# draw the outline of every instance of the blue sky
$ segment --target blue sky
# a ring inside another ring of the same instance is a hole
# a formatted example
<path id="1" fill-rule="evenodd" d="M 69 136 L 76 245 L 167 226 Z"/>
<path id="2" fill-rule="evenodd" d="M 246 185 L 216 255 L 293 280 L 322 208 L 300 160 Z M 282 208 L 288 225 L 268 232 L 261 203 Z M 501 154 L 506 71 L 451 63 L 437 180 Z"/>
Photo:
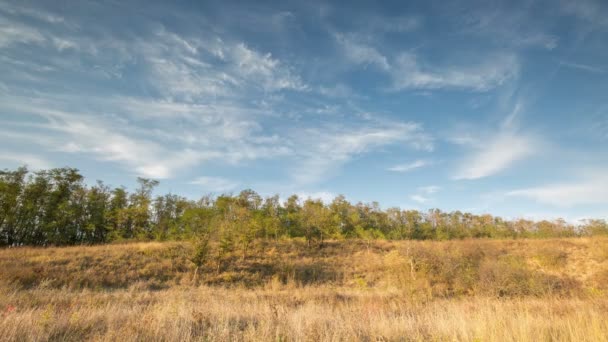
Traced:
<path id="1" fill-rule="evenodd" d="M 346 7 L 337 2 L 123 1 L 0 1 L 0 168 L 12 168 L 25 163 L 32 169 L 68 166 L 79 168 L 90 183 L 99 178 L 114 186 L 134 186 L 137 175 L 161 180 L 158 193 L 171 192 L 195 198 L 207 193 L 235 192 L 250 187 L 264 195 L 293 193 L 326 199 L 342 193 L 351 201 L 378 201 L 383 207 L 458 210 L 534 219 L 563 217 L 572 222 L 585 217 L 608 218 L 608 2 L 590 1 L 384 2 L 349 2 Z"/>

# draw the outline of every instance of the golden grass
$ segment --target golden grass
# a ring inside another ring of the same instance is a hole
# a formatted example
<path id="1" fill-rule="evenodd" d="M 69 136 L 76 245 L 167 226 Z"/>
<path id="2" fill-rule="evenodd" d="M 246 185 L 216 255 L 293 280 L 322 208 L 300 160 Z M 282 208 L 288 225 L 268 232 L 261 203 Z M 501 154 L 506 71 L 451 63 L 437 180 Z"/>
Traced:
<path id="1" fill-rule="evenodd" d="M 34 290 L 14 292 L 7 295 L 1 301 L 2 307 L 13 306 L 14 310 L 5 312 L 0 320 L 0 341 L 66 340 L 135 341 L 245 340 L 266 341 L 278 340 L 309 341 L 403 341 L 453 340 L 461 341 L 608 341 L 608 322 L 605 318 L 608 307 L 608 299 L 560 299 L 550 298 L 502 299 L 479 297 L 413 302 L 399 293 L 383 290 L 358 290 L 327 287 L 237 289 L 203 287 L 194 288 L 178 288 L 158 291 L 122 290 L 106 292 L 47 290 Z"/>
<path id="2" fill-rule="evenodd" d="M 317 341 L 608 341 L 608 295 L 608 239 L 553 239 L 549 240 L 480 240 L 437 242 L 375 242 L 335 241 L 320 249 L 308 250 L 303 242 L 282 242 L 276 245 L 257 246 L 257 251 L 244 261 L 236 255 L 225 258 L 219 273 L 212 260 L 203 268 L 199 278 L 193 282 L 194 267 L 188 260 L 192 247 L 186 243 L 143 243 L 86 247 L 48 248 L 25 248 L 0 250 L 0 341 L 87 340 L 112 341 L 190 341 L 194 340 Z"/>

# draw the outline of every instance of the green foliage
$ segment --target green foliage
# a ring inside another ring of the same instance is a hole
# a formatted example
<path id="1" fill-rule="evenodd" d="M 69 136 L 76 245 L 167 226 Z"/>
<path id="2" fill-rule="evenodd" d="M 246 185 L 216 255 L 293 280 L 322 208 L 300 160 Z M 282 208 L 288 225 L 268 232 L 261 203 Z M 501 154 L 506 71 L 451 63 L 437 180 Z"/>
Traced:
<path id="1" fill-rule="evenodd" d="M 195 267 L 200 267 L 204 265 L 208 260 L 211 248 L 210 247 L 210 241 L 208 235 L 202 235 L 195 240 L 194 245 L 194 251 L 192 257 L 189 259 L 197 266 Z"/>
<path id="2" fill-rule="evenodd" d="M 608 235 L 608 225 L 605 220 L 588 220 L 577 226 L 562 220 L 535 222 L 521 219 L 509 221 L 489 215 L 475 215 L 458 211 L 449 213 L 434 209 L 425 212 L 395 208 L 382 210 L 377 202 L 352 204 L 340 195 L 328 204 L 312 199 L 301 199 L 294 195 L 281 204 L 278 196 L 263 198 L 253 190 L 247 189 L 235 196 L 224 194 L 216 197 L 206 196 L 195 202 L 173 194 L 153 197 L 153 191 L 158 181 L 138 177 L 138 186 L 132 194 L 122 187 L 112 189 L 101 182 L 93 186 L 86 186 L 77 169 L 63 168 L 39 171 L 32 174 L 23 168 L 0 171 L 0 246 L 96 244 L 122 240 L 174 240 L 191 239 L 204 236 L 218 248 L 218 260 L 238 249 L 244 260 L 252 252 L 255 240 L 278 241 L 282 238 L 304 238 L 309 246 L 315 245 L 322 246 L 324 240 L 351 238 L 368 240 L 381 239 L 447 240 L 471 238 L 539 238 Z"/>

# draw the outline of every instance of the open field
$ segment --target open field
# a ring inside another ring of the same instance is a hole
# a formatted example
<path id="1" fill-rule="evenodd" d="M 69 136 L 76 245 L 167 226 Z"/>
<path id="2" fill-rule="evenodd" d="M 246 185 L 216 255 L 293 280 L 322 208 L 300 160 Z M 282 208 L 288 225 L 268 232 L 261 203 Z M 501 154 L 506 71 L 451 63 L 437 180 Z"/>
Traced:
<path id="1" fill-rule="evenodd" d="M 474 240 L 439 242 L 330 241 L 322 248 L 307 248 L 305 241 L 284 241 L 277 244 L 257 244 L 244 260 L 239 253 L 224 256 L 218 265 L 214 258 L 195 272 L 196 267 L 189 261 L 193 247 L 187 243 L 140 243 L 86 247 L 4 249 L 0 251 L 0 311 L 0 340 L 178 340 L 372 340 L 547 341 L 551 340 L 608 341 L 608 325 L 605 316 L 608 311 L 608 239 L 579 238 L 538 240 Z"/>

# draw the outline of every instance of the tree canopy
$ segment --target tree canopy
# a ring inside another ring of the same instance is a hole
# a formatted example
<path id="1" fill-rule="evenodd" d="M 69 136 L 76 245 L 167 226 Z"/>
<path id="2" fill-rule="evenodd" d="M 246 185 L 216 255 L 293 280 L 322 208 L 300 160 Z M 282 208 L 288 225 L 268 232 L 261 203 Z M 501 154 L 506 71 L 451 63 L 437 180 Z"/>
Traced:
<path id="1" fill-rule="evenodd" d="M 112 188 L 99 181 L 93 186 L 86 185 L 83 176 L 75 168 L 58 168 L 30 173 L 24 166 L 14 170 L 0 171 L 0 246 L 97 244 L 125 240 L 165 240 L 200 239 L 217 242 L 223 251 L 239 250 L 245 258 L 253 242 L 260 238 L 268 241 L 289 238 L 303 238 L 311 245 L 321 245 L 325 239 L 425 239 L 440 240 L 474 238 L 536 238 L 608 235 L 608 225 L 605 220 L 591 219 L 575 225 L 562 220 L 548 221 L 532 221 L 524 219 L 507 220 L 487 214 L 479 215 L 457 211 L 449 213 L 434 208 L 425 212 L 397 208 L 381 209 L 378 203 L 351 203 L 343 196 L 338 196 L 329 204 L 317 199 L 303 199 L 294 194 L 282 203 L 277 195 L 264 198 L 249 188 L 237 194 L 207 195 L 198 200 L 191 200 L 174 194 L 152 195 L 159 181 L 138 177 L 138 186 L 132 193 L 123 187 Z"/>

